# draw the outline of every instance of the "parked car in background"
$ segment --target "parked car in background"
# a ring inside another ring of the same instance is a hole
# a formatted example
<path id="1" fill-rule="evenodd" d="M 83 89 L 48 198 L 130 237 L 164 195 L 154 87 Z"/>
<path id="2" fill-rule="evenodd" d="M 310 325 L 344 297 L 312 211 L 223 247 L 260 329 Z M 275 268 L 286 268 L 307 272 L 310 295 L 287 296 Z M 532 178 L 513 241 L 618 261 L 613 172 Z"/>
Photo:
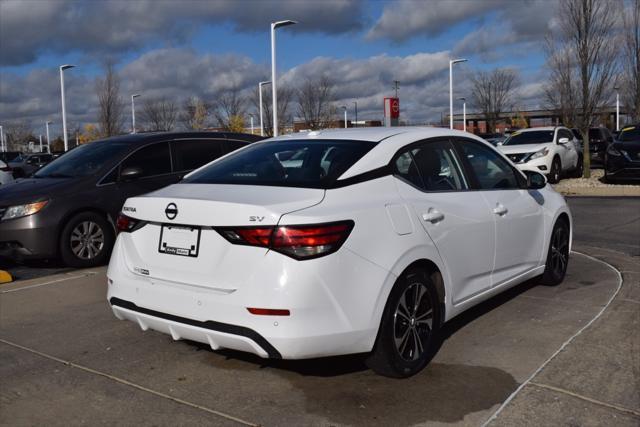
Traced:
<path id="1" fill-rule="evenodd" d="M 571 244 L 571 214 L 563 197 L 552 189 L 540 172 L 522 172 L 485 141 L 466 132 L 436 128 L 393 128 L 322 130 L 256 143 L 194 172 L 179 183 L 144 196 L 128 198 L 118 221 L 119 232 L 107 273 L 109 302 L 116 317 L 171 335 L 175 339 L 197 340 L 215 349 L 226 348 L 249 352 L 265 358 L 299 359 L 368 352 L 367 364 L 379 374 L 403 378 L 421 371 L 438 347 L 438 332 L 444 323 L 471 307 L 526 280 L 537 277 L 542 284 L 559 285 L 565 276 Z"/>
<path id="2" fill-rule="evenodd" d="M 4 161 L 0 160 L 0 185 L 5 185 L 13 181 L 14 180 L 11 168 L 7 165 Z"/>
<path id="3" fill-rule="evenodd" d="M 600 166 L 604 164 L 604 154 L 609 144 L 611 144 L 614 140 L 613 134 L 606 127 L 594 127 L 589 129 L 589 147 L 591 164 Z M 582 135 L 579 129 L 573 128 L 572 131 L 579 143 L 582 148 L 583 146 L 583 140 Z"/>
<path id="4" fill-rule="evenodd" d="M 188 172 L 208 162 L 261 138 L 253 135 L 205 132 L 186 132 L 182 133 L 150 133 L 121 136 L 77 146 L 38 171 L 32 176 L 0 189 L 0 255 L 16 258 L 50 258 L 59 256 L 66 265 L 77 267 L 90 267 L 106 262 L 114 240 L 117 214 L 127 198 L 149 192 L 177 182 Z"/>
<path id="5" fill-rule="evenodd" d="M 504 142 L 508 137 L 504 135 L 500 135 L 500 136 L 488 138 L 486 139 L 487 141 L 488 142 L 494 146 L 502 145 Z"/>
<path id="6" fill-rule="evenodd" d="M 53 160 L 53 155 L 46 153 L 39 153 L 37 154 L 22 154 L 9 162 L 9 166 L 12 170 L 14 178 L 28 177 L 42 167 Z"/>
<path id="7" fill-rule="evenodd" d="M 626 127 L 621 130 L 616 141 L 609 145 L 605 153 L 605 180 L 609 182 L 614 182 L 624 180 L 640 180 L 640 123 L 639 125 Z"/>
<path id="8" fill-rule="evenodd" d="M 8 151 L 4 152 L 0 152 L 0 160 L 8 164 L 8 163 L 12 161 L 17 157 L 21 155 L 22 153 L 18 151 Z"/>
<path id="9" fill-rule="evenodd" d="M 583 160 L 582 153 L 577 150 L 574 134 L 567 127 L 541 127 L 521 130 L 513 133 L 499 148 L 519 169 L 538 171 L 546 174 L 551 183 L 557 183 L 563 174 L 570 173 L 574 176 L 582 176 L 583 170 Z"/>

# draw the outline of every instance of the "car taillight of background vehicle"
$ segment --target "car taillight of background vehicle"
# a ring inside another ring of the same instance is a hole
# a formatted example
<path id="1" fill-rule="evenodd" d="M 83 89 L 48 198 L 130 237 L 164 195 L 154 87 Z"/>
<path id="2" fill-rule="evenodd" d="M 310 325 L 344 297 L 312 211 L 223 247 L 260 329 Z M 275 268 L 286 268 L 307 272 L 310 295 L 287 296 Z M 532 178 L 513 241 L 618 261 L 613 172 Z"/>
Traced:
<path id="1" fill-rule="evenodd" d="M 231 243 L 236 244 L 262 247 L 266 247 L 283 254 L 299 260 L 310 259 L 330 254 L 337 251 L 346 240 L 354 226 L 354 221 L 342 221 L 330 223 L 307 225 L 291 225 L 275 227 L 252 227 L 222 228 L 217 230 L 223 237 Z"/>
<path id="2" fill-rule="evenodd" d="M 145 222 L 130 217 L 121 213 L 118 216 L 116 223 L 116 226 L 118 233 L 123 232 L 130 232 L 140 228 Z"/>
<path id="3" fill-rule="evenodd" d="M 5 172 L 12 172 L 12 168 L 8 166 L 4 166 L 6 167 L 0 167 L 0 171 Z"/>

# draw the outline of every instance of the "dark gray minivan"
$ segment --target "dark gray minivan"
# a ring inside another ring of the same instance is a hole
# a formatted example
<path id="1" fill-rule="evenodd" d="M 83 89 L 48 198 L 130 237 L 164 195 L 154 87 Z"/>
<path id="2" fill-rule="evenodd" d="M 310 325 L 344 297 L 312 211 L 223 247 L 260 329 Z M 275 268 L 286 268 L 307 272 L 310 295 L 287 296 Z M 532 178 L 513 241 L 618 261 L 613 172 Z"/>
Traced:
<path id="1" fill-rule="evenodd" d="M 115 238 L 115 220 L 126 198 L 149 192 L 177 182 L 187 173 L 221 156 L 263 138 L 248 134 L 209 132 L 184 132 L 180 133 L 150 133 L 134 134 L 106 139 L 78 146 L 53 161 L 28 178 L 21 179 L 0 188 L 0 255 L 18 260 L 34 258 L 60 258 L 66 265 L 76 267 L 90 267 L 102 264 L 107 260 Z"/>

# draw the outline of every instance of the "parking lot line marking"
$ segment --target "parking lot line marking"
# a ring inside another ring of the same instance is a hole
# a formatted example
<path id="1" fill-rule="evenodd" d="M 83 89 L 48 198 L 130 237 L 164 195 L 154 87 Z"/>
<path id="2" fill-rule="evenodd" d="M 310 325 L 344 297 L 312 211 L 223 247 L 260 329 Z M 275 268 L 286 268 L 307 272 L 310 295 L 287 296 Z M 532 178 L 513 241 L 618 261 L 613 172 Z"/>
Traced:
<path id="1" fill-rule="evenodd" d="M 530 385 L 554 391 L 575 397 L 582 400 L 622 412 L 624 412 L 635 416 L 640 417 L 640 411 L 604 402 L 567 390 L 553 386 L 539 383 L 535 382 L 530 382 Z"/>
<path id="2" fill-rule="evenodd" d="M 8 293 L 13 292 L 30 289 L 44 286 L 58 283 L 70 280 L 82 278 L 92 276 L 98 274 L 95 272 L 87 272 L 87 273 L 80 275 L 65 277 L 57 279 L 42 283 L 27 286 L 16 288 L 4 290 L 0 291 L 0 294 Z"/>
<path id="3" fill-rule="evenodd" d="M 618 287 L 610 298 L 600 311 L 586 324 L 562 344 L 558 350 L 556 351 L 537 368 L 498 408 L 481 426 L 484 427 L 497 418 L 497 417 L 502 411 L 520 392 L 524 387 L 528 384 L 560 353 L 577 337 L 597 320 L 598 320 L 619 293 L 623 284 L 623 278 L 621 272 L 612 265 L 607 262 L 587 254 L 575 251 L 572 251 L 572 253 L 578 254 L 603 264 L 614 271 L 618 277 Z"/>
<path id="4" fill-rule="evenodd" d="M 226 419 L 232 421 L 248 426 L 259 427 L 261 424 L 255 424 L 222 412 L 163 393 L 115 376 L 66 360 L 39 351 L 31 348 L 26 347 L 16 343 L 0 338 L 0 342 L 5 344 L 31 353 L 56 362 L 60 363 L 69 367 L 76 368 L 89 373 L 103 377 L 122 384 L 175 402 L 187 406 L 201 410 Z"/>

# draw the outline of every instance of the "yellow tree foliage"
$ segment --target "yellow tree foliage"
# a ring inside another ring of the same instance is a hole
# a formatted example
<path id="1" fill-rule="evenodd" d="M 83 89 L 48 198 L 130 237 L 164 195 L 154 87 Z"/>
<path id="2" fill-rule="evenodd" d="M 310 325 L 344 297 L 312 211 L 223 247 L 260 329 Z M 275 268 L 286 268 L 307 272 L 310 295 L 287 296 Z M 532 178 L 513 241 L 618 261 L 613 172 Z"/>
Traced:
<path id="1" fill-rule="evenodd" d="M 244 132 L 245 127 L 244 118 L 239 115 L 235 115 L 230 117 L 228 126 L 228 130 L 232 132 L 237 132 L 241 133 Z"/>
<path id="2" fill-rule="evenodd" d="M 99 129 L 93 124 L 86 124 L 83 129 L 82 133 L 80 133 L 79 138 L 79 143 L 84 144 L 101 138 Z"/>

